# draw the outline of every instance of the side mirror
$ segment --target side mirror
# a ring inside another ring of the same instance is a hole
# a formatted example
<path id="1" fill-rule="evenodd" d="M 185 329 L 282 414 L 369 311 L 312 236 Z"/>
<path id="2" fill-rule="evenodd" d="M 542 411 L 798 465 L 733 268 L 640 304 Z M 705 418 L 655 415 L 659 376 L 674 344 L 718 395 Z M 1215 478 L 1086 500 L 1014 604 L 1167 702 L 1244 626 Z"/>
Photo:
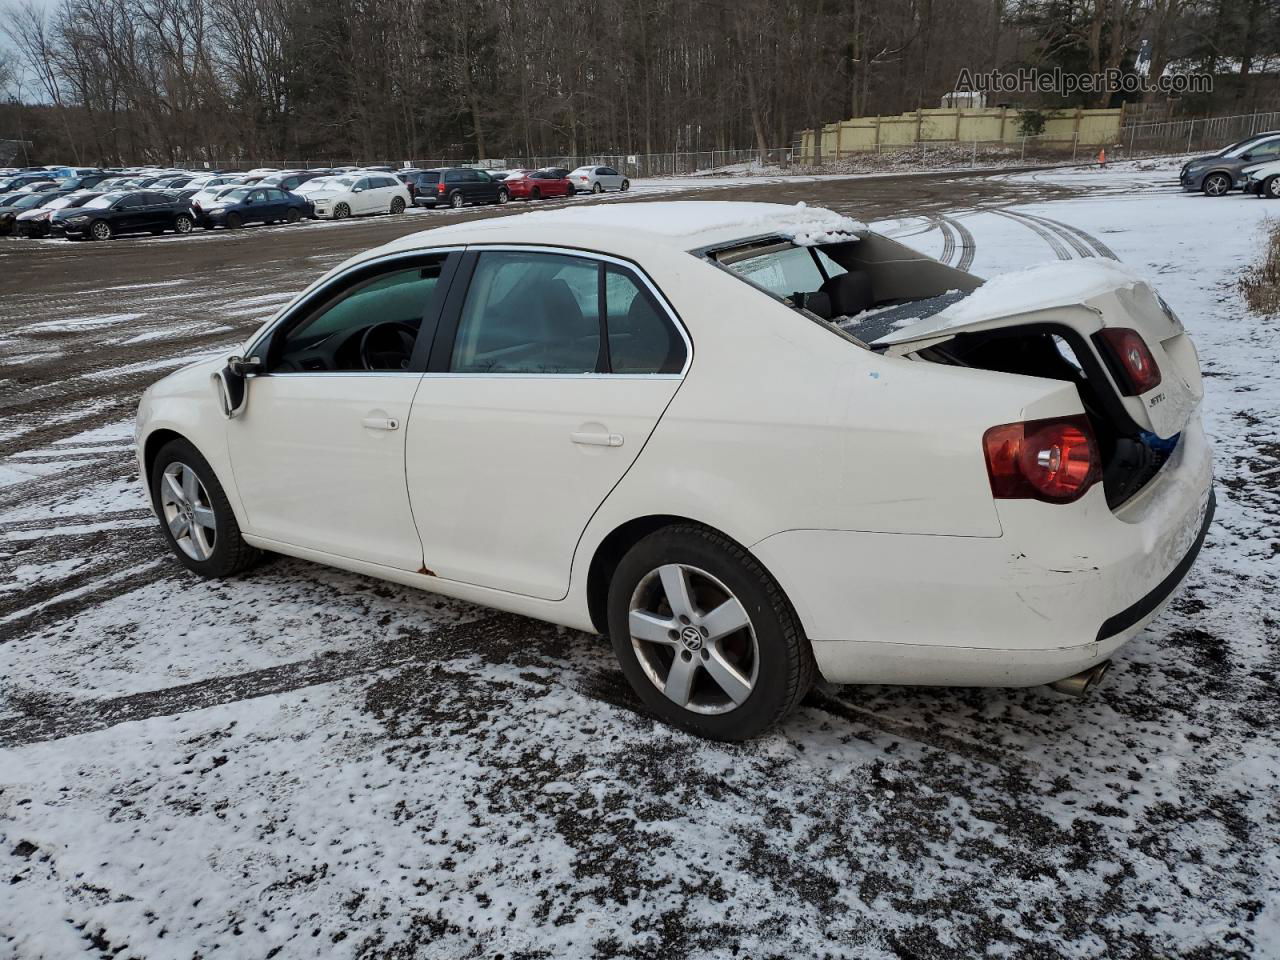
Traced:
<path id="1" fill-rule="evenodd" d="M 247 404 L 247 382 L 245 378 L 234 373 L 229 365 L 211 376 L 218 394 L 223 415 L 228 419 L 235 418 L 243 412 Z"/>
<path id="2" fill-rule="evenodd" d="M 1253 153 L 1247 151 L 1241 155 L 1239 159 L 1245 162 L 1250 162 L 1253 158 Z"/>
<path id="3" fill-rule="evenodd" d="M 233 356 L 228 359 L 228 368 L 235 376 L 243 378 L 249 376 L 255 375 L 261 371 L 263 363 L 260 357 L 247 357 Z"/>

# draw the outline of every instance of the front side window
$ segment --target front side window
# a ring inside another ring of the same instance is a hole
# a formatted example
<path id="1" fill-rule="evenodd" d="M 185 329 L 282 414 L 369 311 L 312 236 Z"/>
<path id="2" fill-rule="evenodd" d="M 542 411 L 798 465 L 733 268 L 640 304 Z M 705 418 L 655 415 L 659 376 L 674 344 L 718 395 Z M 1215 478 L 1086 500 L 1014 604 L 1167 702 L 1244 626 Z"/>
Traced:
<path id="1" fill-rule="evenodd" d="M 1280 155 L 1280 139 L 1273 139 L 1275 140 L 1265 141 L 1249 151 L 1252 160 L 1265 159 L 1273 159 Z"/>
<path id="2" fill-rule="evenodd" d="M 424 317 L 435 317 L 437 287 L 447 257 L 442 255 L 410 268 L 397 270 L 365 280 L 322 304 L 272 342 L 268 364 L 270 372 L 389 370 L 408 370 L 413 349 L 422 330 Z"/>
<path id="3" fill-rule="evenodd" d="M 597 371 L 600 360 L 599 262 L 582 258 L 555 254 L 493 251 L 481 253 L 470 284 L 455 337 L 450 368 L 452 372 L 502 374 L 583 374 Z"/>

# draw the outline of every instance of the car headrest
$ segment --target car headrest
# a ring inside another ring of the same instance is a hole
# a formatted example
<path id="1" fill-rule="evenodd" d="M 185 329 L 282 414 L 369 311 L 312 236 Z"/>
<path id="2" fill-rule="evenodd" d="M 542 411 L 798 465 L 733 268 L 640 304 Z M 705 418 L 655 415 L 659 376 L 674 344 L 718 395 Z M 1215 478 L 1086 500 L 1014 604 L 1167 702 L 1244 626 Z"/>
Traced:
<path id="1" fill-rule="evenodd" d="M 870 278 L 867 274 L 859 272 L 849 272 L 829 279 L 820 287 L 820 292 L 825 293 L 830 299 L 832 316 L 853 316 L 875 306 Z"/>

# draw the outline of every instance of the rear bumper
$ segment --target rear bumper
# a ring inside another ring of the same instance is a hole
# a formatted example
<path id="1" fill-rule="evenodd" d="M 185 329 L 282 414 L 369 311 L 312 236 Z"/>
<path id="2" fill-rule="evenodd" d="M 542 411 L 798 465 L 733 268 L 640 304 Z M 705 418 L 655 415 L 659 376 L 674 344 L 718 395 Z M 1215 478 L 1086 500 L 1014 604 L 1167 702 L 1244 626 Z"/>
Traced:
<path id="1" fill-rule="evenodd" d="M 1028 686 L 1060 679 L 1100 662 L 1137 634 L 1160 612 L 1189 572 L 1213 514 L 1210 451 L 1197 416 L 1189 423 L 1171 459 L 1145 489 L 1113 514 L 1099 486 L 1075 504 L 1053 505 L 1030 501 L 998 501 L 1001 537 L 954 537 L 811 530 L 782 532 L 751 548 L 783 586 L 799 614 L 824 677 L 832 682 L 1008 686 Z"/>

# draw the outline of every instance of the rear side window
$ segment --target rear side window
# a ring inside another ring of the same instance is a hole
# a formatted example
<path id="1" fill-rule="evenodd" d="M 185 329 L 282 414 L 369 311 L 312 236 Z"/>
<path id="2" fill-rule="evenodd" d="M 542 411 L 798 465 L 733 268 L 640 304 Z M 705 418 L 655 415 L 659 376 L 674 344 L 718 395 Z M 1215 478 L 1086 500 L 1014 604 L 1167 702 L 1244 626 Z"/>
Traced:
<path id="1" fill-rule="evenodd" d="M 599 263 L 588 259 L 551 254 L 494 251 L 481 254 L 469 287 L 455 338 L 450 368 L 453 372 L 485 374 L 579 374 L 596 372 L 599 360 Z"/>
<path id="2" fill-rule="evenodd" d="M 606 272 L 607 332 L 612 373 L 620 374 L 678 374 L 684 367 L 687 352 L 684 342 L 668 318 L 647 290 L 642 287 L 633 276 L 610 264 Z"/>

